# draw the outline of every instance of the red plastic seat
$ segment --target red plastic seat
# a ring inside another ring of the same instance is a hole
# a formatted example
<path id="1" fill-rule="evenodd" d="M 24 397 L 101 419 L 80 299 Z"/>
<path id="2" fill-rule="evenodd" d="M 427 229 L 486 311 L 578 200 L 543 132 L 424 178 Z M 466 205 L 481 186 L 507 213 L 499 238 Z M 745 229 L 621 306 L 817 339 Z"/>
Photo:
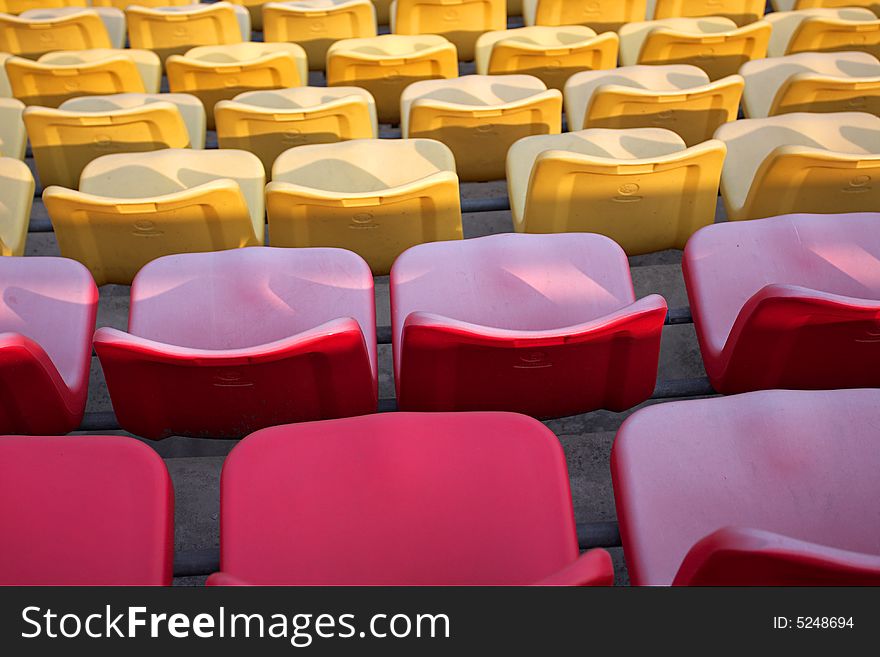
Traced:
<path id="1" fill-rule="evenodd" d="M 683 260 L 684 276 L 704 363 L 711 382 L 718 392 L 731 393 L 771 388 L 820 389 L 880 386 L 880 212 L 836 215 L 795 215 L 713 225 L 701 229 L 688 241 Z"/>
<path id="2" fill-rule="evenodd" d="M 666 304 L 663 298 L 653 294 L 636 302 L 626 254 L 614 241 L 596 234 L 504 234 L 462 241 L 424 244 L 409 249 L 395 261 L 390 280 L 395 377 L 401 410 L 443 411 L 460 410 L 510 410 L 538 417 L 565 416 L 603 408 L 622 411 L 647 399 L 654 391 Z"/>
<path id="3" fill-rule="evenodd" d="M 631 583 L 639 585 L 697 584 L 705 585 L 880 584 L 880 524 L 876 521 L 880 492 L 880 389 L 829 391 L 762 391 L 723 398 L 667 403 L 638 410 L 621 426 L 612 450 L 612 476 L 623 545 Z"/>
<path id="4" fill-rule="evenodd" d="M 377 401 L 377 373 L 373 279 L 368 265 L 353 252 L 332 248 L 297 249 L 255 247 L 218 252 L 164 256 L 148 264 L 134 277 L 128 333 L 106 327 L 95 332 L 94 345 L 102 364 L 113 406 L 122 428 L 138 435 L 156 439 L 172 435 L 238 437 L 257 429 L 281 423 L 331 418 L 375 412 Z"/>
<path id="5" fill-rule="evenodd" d="M 579 556 L 566 461 L 560 443 L 551 431 L 532 418 L 508 413 L 437 414 L 391 413 L 370 416 L 269 428 L 249 436 L 233 449 L 224 465 L 221 482 L 221 571 L 210 578 L 208 584 L 307 585 L 563 585 L 612 584 L 613 572 L 609 555 L 600 549 Z"/>
<path id="6" fill-rule="evenodd" d="M 81 423 L 87 398 L 91 352 L 91 336 L 94 329 L 99 293 L 88 270 L 76 261 L 54 257 L 10 257 L 0 257 L 0 433 L 19 434 L 64 434 L 77 428 Z"/>
<path id="7" fill-rule="evenodd" d="M 162 459 L 152 450 L 135 439 L 115 436 L 31 437 L 5 436 L 0 441 L 0 585 L 170 585 L 172 580 L 174 496 L 170 477 Z"/>

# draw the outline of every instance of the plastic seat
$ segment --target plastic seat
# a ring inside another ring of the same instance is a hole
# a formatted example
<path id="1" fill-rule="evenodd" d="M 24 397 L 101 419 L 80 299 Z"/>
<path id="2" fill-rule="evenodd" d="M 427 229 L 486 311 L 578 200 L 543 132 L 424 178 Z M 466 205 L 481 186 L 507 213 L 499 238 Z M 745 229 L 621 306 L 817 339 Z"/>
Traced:
<path id="1" fill-rule="evenodd" d="M 797 212 L 831 213 L 873 211 L 878 207 L 878 189 L 870 183 L 880 174 L 880 117 L 858 112 L 838 113 L 792 113 L 769 118 L 740 120 L 720 127 L 715 136 L 727 144 L 728 149 L 721 180 L 721 190 L 728 216 L 732 220 L 753 219 Z"/>
<path id="2" fill-rule="evenodd" d="M 12 97 L 12 92 L 5 67 L 6 60 L 7 61 L 15 56 L 8 53 L 4 53 L 0 52 L 0 98 L 7 98 Z"/>
<path id="3" fill-rule="evenodd" d="M 428 140 L 393 140 L 361 139 L 346 142 L 298 147 L 284 152 L 275 162 L 271 183 L 266 188 L 270 240 L 274 247 L 332 246 L 350 249 L 365 259 L 375 274 L 387 274 L 398 255 L 411 246 L 429 241 L 462 239 L 462 227 L 458 184 L 452 152 L 443 144 Z"/>
<path id="4" fill-rule="evenodd" d="M 268 0 L 229 0 L 232 4 L 241 6 L 247 10 L 249 14 L 251 29 L 257 31 L 264 31 L 263 11 Z"/>
<path id="5" fill-rule="evenodd" d="M 20 256 L 24 255 L 35 185 L 30 169 L 18 159 L 7 157 L 0 157 L 0 198 L 4 199 L 0 207 L 0 256 Z"/>
<path id="6" fill-rule="evenodd" d="M 722 142 L 711 140 L 690 148 L 674 132 L 656 128 L 637 128 L 624 130 L 593 129 L 558 135 L 528 137 L 517 142 L 510 149 L 507 160 L 507 177 L 514 228 L 518 232 L 544 233 L 593 232 L 611 237 L 631 256 L 672 248 L 683 249 L 692 232 L 714 222 L 720 175 L 726 150 Z"/>
<path id="7" fill-rule="evenodd" d="M 828 53 L 804 53 L 749 62 L 740 70 L 745 79 L 743 109 L 746 118 L 760 118 L 795 112 L 827 112 L 864 111 L 880 116 L 880 60 L 868 53 L 858 52 Z"/>
<path id="8" fill-rule="evenodd" d="M 253 430 L 282 423 L 375 413 L 377 401 L 377 366 L 373 280 L 367 265 L 355 254 L 339 249 L 286 249 L 252 248 L 223 252 L 169 256 L 150 263 L 133 280 L 128 333 L 105 327 L 95 333 L 94 345 L 106 377 L 113 406 L 122 428 L 153 440 L 172 435 L 240 437 Z"/>
<path id="9" fill-rule="evenodd" d="M 639 410 L 623 424 L 613 444 L 611 466 L 618 519 L 629 576 L 633 585 L 829 585 L 878 584 L 880 577 L 880 531 L 873 519 L 880 487 L 880 452 L 876 427 L 880 419 L 880 391 L 876 390 L 817 391 L 767 391 L 722 398 L 663 403 Z"/>
<path id="10" fill-rule="evenodd" d="M 390 278 L 395 379 L 399 409 L 427 411 L 513 410 L 538 417 L 568 416 L 603 408 L 621 411 L 648 399 L 654 391 L 662 327 L 666 313 L 665 299 L 654 294 L 636 302 L 626 254 L 614 241 L 597 234 L 572 233 L 552 235 L 501 234 L 458 242 L 440 242 L 413 247 L 397 259 Z"/>
<path id="11" fill-rule="evenodd" d="M 690 241 L 684 255 L 685 278 L 705 367 L 715 389 L 726 394 L 768 388 L 821 389 L 880 386 L 876 345 L 880 318 L 880 283 L 875 275 L 880 257 L 880 213 L 844 215 L 791 215 L 761 220 L 721 224 L 700 231 Z"/>
<path id="12" fill-rule="evenodd" d="M 86 0 L 0 0 L 0 13 L 17 15 L 29 10 L 63 7 L 87 7 L 90 3 Z M 98 4 L 97 2 L 92 4 Z"/>
<path id="13" fill-rule="evenodd" d="M 586 128 L 623 128 L 656 127 L 672 130 L 681 136 L 689 146 L 693 146 L 712 138 L 717 128 L 727 122 L 736 120 L 744 83 L 740 76 L 734 75 L 712 82 L 702 69 L 690 65 L 625 66 L 611 71 L 590 71 L 577 73 L 570 78 L 564 89 L 566 119 L 570 130 L 574 131 Z"/>
<path id="14" fill-rule="evenodd" d="M 372 38 L 348 39 L 335 42 L 327 51 L 327 86 L 358 86 L 370 92 L 376 102 L 379 121 L 383 123 L 396 123 L 400 121 L 400 106 L 401 94 L 407 86 L 415 81 L 442 78 L 453 78 L 458 76 L 458 64 L 455 46 L 441 36 L 433 35 L 408 36 L 388 34 Z"/>
<path id="15" fill-rule="evenodd" d="M 0 432 L 14 434 L 65 434 L 80 426 L 86 404 L 91 352 L 91 337 L 95 326 L 98 292 L 88 271 L 77 262 L 55 257 L 0 257 L 0 391 Z M 0 187 L 11 188 L 13 182 L 4 175 Z M 19 189 L 10 190 L 18 194 L 25 185 L 19 180 Z M 8 161 L 0 159 L 0 165 L 6 170 Z M 5 225 L 5 216 L 0 226 Z"/>
<path id="16" fill-rule="evenodd" d="M 880 4 L 875 0 L 770 0 L 770 4 L 776 12 L 817 8 L 854 7 L 863 7 L 875 9 L 880 9 Z"/>
<path id="17" fill-rule="evenodd" d="M 481 34 L 490 31 L 507 29 L 506 0 L 393 0 L 390 11 L 391 29 L 393 33 L 404 35 L 435 34 L 443 36 L 456 46 L 458 57 L 463 61 L 470 61 L 474 59 L 476 41 Z"/>
<path id="18" fill-rule="evenodd" d="M 268 175 L 277 157 L 287 149 L 302 145 L 379 137 L 375 103 L 370 93 L 357 87 L 300 87 L 271 91 L 256 91 L 240 94 L 230 101 L 221 101 L 214 107 L 218 140 L 220 148 L 236 148 L 252 152 L 260 158 Z"/>
<path id="19" fill-rule="evenodd" d="M 631 23 L 620 29 L 620 62 L 623 67 L 639 64 L 691 64 L 704 70 L 713 81 L 735 74 L 744 63 L 753 59 L 760 59 L 766 56 L 771 32 L 771 25 L 763 20 L 739 27 L 730 19 L 721 17 L 703 18 L 677 18 Z"/>
<path id="20" fill-rule="evenodd" d="M 308 57 L 309 68 L 313 70 L 324 70 L 328 48 L 336 41 L 349 38 L 376 37 L 377 30 L 374 6 L 370 0 L 299 0 L 291 2 L 268 2 L 263 8 L 265 26 L 264 37 L 267 42 L 294 42 L 303 47 Z"/>
<path id="21" fill-rule="evenodd" d="M 156 452 L 134 439 L 118 436 L 64 436 L 36 437 L 0 436 L 0 534 L 0 585 L 172 585 L 174 539 L 174 491 L 166 466 Z"/>
<path id="22" fill-rule="evenodd" d="M 46 53 L 61 50 L 80 50 L 94 48 L 109 48 L 113 47 L 110 37 L 101 18 L 96 10 L 83 8 L 54 18 L 31 18 L 0 14 L 0 50 L 8 53 L 30 58 L 36 58 Z"/>
<path id="23" fill-rule="evenodd" d="M 480 36 L 476 43 L 476 70 L 479 75 L 519 73 L 532 75 L 542 80 L 547 87 L 561 90 L 570 76 L 578 71 L 616 68 L 619 40 L 616 34 L 610 32 L 599 35 L 589 28 L 582 26 L 552 27 L 533 26 L 514 29 L 488 32 Z"/>
<path id="24" fill-rule="evenodd" d="M 772 33 L 768 49 L 768 56 L 776 57 L 803 52 L 852 51 L 866 51 L 880 58 L 880 19 L 870 10 L 857 7 L 846 8 L 822 8 L 797 11 L 769 13 L 765 19 L 772 25 Z"/>
<path id="25" fill-rule="evenodd" d="M 594 0 L 587 2 L 580 0 L 522 0 L 522 15 L 527 26 L 537 25 L 552 26 L 585 25 L 599 33 L 618 30 L 627 23 L 643 20 L 646 14 L 646 0 Z"/>
<path id="26" fill-rule="evenodd" d="M 494 76 L 471 75 L 450 80 L 416 82 L 407 87 L 401 98 L 401 131 L 403 137 L 435 139 L 447 145 L 453 152 L 459 177 L 465 181 L 484 181 L 504 178 L 506 152 L 517 139 L 532 135 L 558 134 L 561 128 L 562 94 L 556 89 L 549 90 L 538 78 L 526 75 L 512 75 Z"/>
<path id="27" fill-rule="evenodd" d="M 123 153 L 105 156 L 92 161 L 83 170 L 78 191 L 58 186 L 46 188 L 42 195 L 62 254 L 80 261 L 88 267 L 99 285 L 107 283 L 128 284 L 143 265 L 163 255 L 231 249 L 262 244 L 264 232 L 264 169 L 256 156 L 246 152 L 227 149 L 217 150 L 165 149 L 146 153 Z"/>
<path id="28" fill-rule="evenodd" d="M 86 0 L 92 6 L 96 6 L 113 7 L 120 10 L 125 10 L 130 6 L 135 4 L 139 6 L 152 8 L 178 6 L 188 6 L 195 4 L 195 0 L 137 0 L 136 2 L 133 0 Z M 43 0 L 33 0 L 36 1 L 43 2 Z"/>
<path id="29" fill-rule="evenodd" d="M 27 139 L 25 127 L 22 117 L 24 109 L 24 104 L 14 98 L 0 98 L 0 156 L 21 160 L 25 158 Z"/>
<path id="30" fill-rule="evenodd" d="M 261 43 L 250 42 L 230 45 L 196 47 L 182 55 L 171 55 L 166 62 L 166 71 L 171 92 L 189 93 L 199 98 L 205 107 L 209 129 L 214 129 L 214 105 L 221 100 L 230 100 L 242 92 L 257 89 L 277 89 L 299 86 L 308 82 L 308 72 L 305 53 L 301 47 L 292 43 Z"/>
<path id="31" fill-rule="evenodd" d="M 393 413 L 266 429 L 250 436 L 233 449 L 224 465 L 221 486 L 221 572 L 210 577 L 207 584 L 348 585 L 610 585 L 614 579 L 610 557 L 604 550 L 594 550 L 579 556 L 566 460 L 555 435 L 535 420 L 510 413 L 440 414 Z M 357 535 L 358 550 L 351 550 L 350 536 Z"/>
<path id="32" fill-rule="evenodd" d="M 683 17 L 724 17 L 734 21 L 738 26 L 746 25 L 761 19 L 765 15 L 766 0 L 647 0 L 647 17 L 652 20 Z"/>
<path id="33" fill-rule="evenodd" d="M 126 27 L 125 14 L 120 10 L 114 7 L 89 7 L 88 11 L 97 13 L 102 22 L 110 41 L 110 48 L 121 49 L 125 47 Z M 84 10 L 80 7 L 63 7 L 59 8 L 44 8 L 25 11 L 18 17 L 29 21 L 36 20 L 47 20 L 51 21 L 63 19 L 68 16 L 80 16 Z M 69 48 L 59 47 L 52 50 L 77 50 L 73 47 Z"/>

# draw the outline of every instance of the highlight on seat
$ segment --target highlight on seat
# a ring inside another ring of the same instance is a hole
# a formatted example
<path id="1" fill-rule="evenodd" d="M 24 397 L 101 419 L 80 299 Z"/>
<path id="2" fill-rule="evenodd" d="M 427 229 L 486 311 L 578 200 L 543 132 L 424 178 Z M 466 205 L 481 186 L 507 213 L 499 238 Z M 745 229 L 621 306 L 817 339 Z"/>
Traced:
<path id="1" fill-rule="evenodd" d="M 489 31 L 506 29 L 507 25 L 506 0 L 393 0 L 390 11 L 391 29 L 393 33 L 404 35 L 435 34 L 444 37 L 455 45 L 459 59 L 463 61 L 474 60 L 475 44 L 480 35 Z"/>
<path id="2" fill-rule="evenodd" d="M 597 33 L 617 31 L 627 23 L 644 20 L 646 13 L 646 0 L 594 0 L 586 3 L 581 0 L 522 0 L 522 14 L 526 25 L 557 26 L 584 25 L 594 29 Z"/>
<path id="3" fill-rule="evenodd" d="M 793 215 L 710 226 L 698 232 L 687 245 L 683 262 L 684 276 L 703 360 L 714 389 L 726 394 L 767 388 L 814 389 L 880 387 L 878 341 L 880 322 L 880 284 L 875 275 L 880 257 L 880 213 Z"/>
<path id="4" fill-rule="evenodd" d="M 49 52 L 61 50 L 81 50 L 93 48 L 110 48 L 115 47 L 104 23 L 97 10 L 93 8 L 68 8 L 73 11 L 61 10 L 30 10 L 19 16 L 0 14 L 0 51 L 29 58 L 36 58 Z"/>
<path id="5" fill-rule="evenodd" d="M 628 572 L 633 585 L 791 586 L 820 585 L 879 585 L 880 561 L 876 524 L 867 520 L 875 511 L 880 482 L 876 474 L 880 461 L 876 428 L 880 418 L 880 390 L 873 390 L 765 391 L 727 397 L 666 403 L 641 409 L 624 422 L 613 444 L 611 468 L 619 525 Z"/>
<path id="6" fill-rule="evenodd" d="M 647 0 L 647 18 L 652 20 L 683 17 L 722 17 L 730 19 L 740 26 L 746 25 L 760 20 L 765 15 L 766 0 L 714 0 L 707 2 L 707 0 Z"/>
<path id="7" fill-rule="evenodd" d="M 21 160 L 25 159 L 27 136 L 23 120 L 24 104 L 15 98 L 0 98 L 0 156 Z"/>
<path id="8" fill-rule="evenodd" d="M 398 258 L 391 272 L 390 283 L 395 380 L 400 410 L 437 411 L 511 410 L 539 417 L 561 417 L 604 408 L 620 412 L 650 398 L 655 386 L 661 334 L 667 303 L 657 294 L 636 301 L 626 254 L 608 237 L 583 232 L 551 235 L 502 234 L 456 242 L 440 242 L 413 247 Z"/>
<path id="9" fill-rule="evenodd" d="M 689 148 L 677 134 L 660 128 L 635 128 L 621 130 L 591 129 L 557 135 L 528 137 L 516 142 L 510 149 L 507 159 L 507 178 L 514 229 L 518 232 L 541 233 L 590 232 L 612 237 L 630 256 L 673 248 L 682 250 L 689 237 L 699 228 L 714 222 L 720 177 L 726 148 L 721 141 L 710 140 Z"/>
<path id="10" fill-rule="evenodd" d="M 0 208 L 0 256 L 24 256 L 35 186 L 35 183 L 30 168 L 19 159 L 10 157 L 0 157 Z M 0 117 L 3 117 L 2 99 L 0 101 Z M 4 126 L 0 125 L 0 136 Z"/>
<path id="11" fill-rule="evenodd" d="M 330 246 L 348 249 L 363 257 L 377 276 L 387 274 L 396 258 L 409 247 L 429 241 L 462 239 L 462 225 L 458 182 L 452 152 L 440 142 L 419 139 L 360 139 L 340 143 L 302 146 L 287 150 L 275 162 L 271 181 L 266 188 L 270 244 L 284 247 Z"/>
<path id="12" fill-rule="evenodd" d="M 165 149 L 151 152 L 112 154 L 95 159 L 83 169 L 78 191 L 59 186 L 47 187 L 42 195 L 62 254 L 87 265 L 99 286 L 108 283 L 129 284 L 142 265 L 164 255 L 230 249 L 263 244 L 264 236 L 264 170 L 258 158 L 250 153 L 228 149 L 218 150 Z"/>
<path id="13" fill-rule="evenodd" d="M 96 332 L 94 341 L 120 427 L 151 440 L 173 435 L 237 438 L 265 426 L 372 413 L 377 409 L 377 368 L 373 282 L 369 267 L 355 254 L 339 249 L 278 249 L 260 247 L 221 252 L 167 256 L 149 263 L 133 280 L 128 332 L 103 327 Z"/>
<path id="14" fill-rule="evenodd" d="M 849 6 L 844 8 L 814 8 L 797 11 L 775 12 L 767 14 L 766 19 L 772 27 L 772 34 L 768 49 L 768 56 L 775 57 L 803 52 L 854 51 L 866 51 L 880 58 L 880 20 L 875 13 L 866 8 Z"/>
<path id="15" fill-rule="evenodd" d="M 313 423 L 267 428 L 248 437 L 234 448 L 224 464 L 221 486 L 221 572 L 210 576 L 208 585 L 543 585 L 564 586 L 609 585 L 614 581 L 610 556 L 602 549 L 579 555 L 565 455 L 553 433 L 534 419 L 510 413 L 433 414 L 391 413 Z M 350 536 L 357 536 L 358 550 L 351 550 Z"/>

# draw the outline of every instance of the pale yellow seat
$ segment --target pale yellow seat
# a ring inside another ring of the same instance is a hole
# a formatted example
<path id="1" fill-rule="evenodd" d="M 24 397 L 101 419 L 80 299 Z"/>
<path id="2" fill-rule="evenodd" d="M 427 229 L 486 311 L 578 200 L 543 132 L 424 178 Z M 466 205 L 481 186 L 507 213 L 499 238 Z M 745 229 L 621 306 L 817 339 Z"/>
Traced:
<path id="1" fill-rule="evenodd" d="M 536 25 L 558 26 L 571 25 L 586 25 L 597 32 L 616 31 L 627 23 L 643 20 L 646 15 L 646 0 L 522 0 L 522 15 L 527 26 Z"/>
<path id="2" fill-rule="evenodd" d="M 183 6 L 197 4 L 199 0 L 86 0 L 92 6 L 114 7 L 123 11 L 132 5 L 153 8 L 160 7 Z M 38 2 L 43 0 L 34 0 Z"/>
<path id="3" fill-rule="evenodd" d="M 880 61 L 871 54 L 863 52 L 830 52 L 826 53 L 803 53 L 749 62 L 740 69 L 745 81 L 743 108 L 746 118 L 759 118 L 794 112 L 829 112 L 864 111 L 880 116 Z"/>
<path id="4" fill-rule="evenodd" d="M 462 239 L 462 229 L 458 182 L 452 152 L 441 143 L 423 139 L 401 140 L 362 139 L 330 144 L 307 145 L 287 150 L 275 162 L 271 181 L 266 188 L 270 244 L 274 246 L 301 247 L 328 246 L 345 248 L 356 252 L 368 262 L 375 274 L 387 274 L 396 257 L 409 247 L 426 242 Z"/>
<path id="5" fill-rule="evenodd" d="M 22 116 L 25 106 L 21 101 L 13 98 L 0 98 L 0 157 L 24 160 L 27 142 L 27 136 Z"/>
<path id="6" fill-rule="evenodd" d="M 48 52 L 60 50 L 79 50 L 93 48 L 109 48 L 113 46 L 106 28 L 97 11 L 91 9 L 81 8 L 72 13 L 57 18 L 31 19 L 0 13 L 0 51 L 31 58 L 36 58 Z"/>
<path id="7" fill-rule="evenodd" d="M 871 9 L 880 16 L 880 2 L 877 0 L 771 0 L 771 5 L 776 12 L 817 8 L 863 7 Z"/>
<path id="8" fill-rule="evenodd" d="M 608 32 L 598 35 L 590 28 L 583 26 L 532 26 L 521 28 L 488 32 L 480 36 L 476 43 L 476 72 L 481 75 L 520 73 L 532 75 L 542 80 L 549 88 L 562 89 L 568 78 L 577 71 L 611 69 L 617 65 L 619 38 L 614 32 Z"/>
<path id="9" fill-rule="evenodd" d="M 125 44 L 126 30 L 125 15 L 121 10 L 110 7 L 90 7 L 89 10 L 98 14 L 107 32 L 111 48 L 123 48 Z M 20 18 L 28 20 L 45 20 L 49 21 L 62 19 L 68 16 L 74 16 L 79 14 L 84 10 L 80 7 L 62 7 L 58 8 L 45 8 L 28 10 L 20 14 Z M 52 50 L 65 50 L 68 48 L 58 48 Z"/>
<path id="10" fill-rule="evenodd" d="M 720 127 L 715 137 L 727 143 L 728 153 L 722 176 L 721 189 L 728 217 L 733 220 L 753 219 L 795 213 L 840 213 L 874 211 L 880 206 L 880 187 L 875 183 L 880 177 L 880 118 L 867 113 L 847 112 L 843 113 L 794 113 L 766 118 L 740 120 Z"/>
<path id="11" fill-rule="evenodd" d="M 35 187 L 34 179 L 28 166 L 16 158 L 0 157 L 0 218 L 0 256 L 24 256 L 28 228 Z"/>
<path id="12" fill-rule="evenodd" d="M 403 138 L 423 138 L 434 139 L 448 145 L 454 154 L 459 176 L 463 181 L 484 181 L 504 178 L 506 152 L 514 142 L 526 136 L 559 133 L 561 128 L 562 94 L 556 89 L 549 90 L 537 77 L 523 75 L 506 75 L 492 76 L 470 75 L 455 79 L 416 82 L 406 88 L 401 98 L 401 130 Z"/>
<path id="13" fill-rule="evenodd" d="M 402 35 L 437 34 L 445 37 L 456 46 L 458 57 L 464 61 L 474 60 L 475 44 L 479 36 L 487 31 L 502 30 L 507 27 L 506 0 L 393 0 L 391 7 L 391 29 L 393 33 Z"/>
<path id="14" fill-rule="evenodd" d="M 308 80 L 308 71 L 305 51 L 298 45 L 291 43 L 268 43 L 249 42 L 228 45 L 195 47 L 182 55 L 171 55 L 166 62 L 166 70 L 170 91 L 193 94 L 203 102 L 207 116 L 209 129 L 214 128 L 214 106 L 218 101 L 231 99 L 240 93 L 251 90 L 289 88 L 306 84 Z"/>
<path id="15" fill-rule="evenodd" d="M 635 255 L 672 248 L 682 249 L 693 231 L 714 222 L 721 172 L 726 149 L 722 141 L 712 140 L 688 148 L 679 136 L 668 130 L 656 128 L 637 128 L 623 130 L 591 129 L 557 135 L 528 137 L 511 146 L 507 160 L 508 188 L 515 231 L 536 233 L 593 232 L 608 236 L 621 245 L 628 254 Z"/>
<path id="16" fill-rule="evenodd" d="M 0 52 L 0 97 L 7 98 L 12 97 L 12 92 L 5 66 L 5 63 L 15 56 L 8 53 L 4 53 Z"/>
<path id="17" fill-rule="evenodd" d="M 784 12 L 774 12 L 767 15 L 766 20 L 771 24 L 773 32 L 768 46 L 768 56 L 775 57 L 803 52 L 852 51 L 865 51 L 880 57 L 880 19 L 869 9 L 857 7 L 850 8 L 823 8 Z"/>
<path id="18" fill-rule="evenodd" d="M 78 191 L 58 186 L 49 187 L 43 193 L 43 200 L 53 225 L 62 256 L 78 260 L 89 268 L 98 286 L 107 283 L 129 284 L 139 269 L 152 260 L 168 254 L 215 251 L 263 244 L 265 219 L 263 189 L 266 181 L 262 164 L 253 154 L 235 150 L 166 149 L 147 153 L 121 153 L 95 159 L 83 170 Z"/>
<path id="19" fill-rule="evenodd" d="M 699 17 L 718 16 L 731 19 L 738 25 L 745 25 L 761 19 L 765 15 L 766 0 L 647 0 L 647 17 L 654 20 L 659 19 L 683 17 Z"/>
<path id="20" fill-rule="evenodd" d="M 220 101 L 215 108 L 216 127 L 219 147 L 246 150 L 260 157 L 268 175 L 276 158 L 287 149 L 302 145 L 379 137 L 375 102 L 367 90 L 356 87 L 300 87 L 291 89 L 246 92 L 229 101 Z"/>
<path id="21" fill-rule="evenodd" d="M 458 77 L 458 63 L 455 46 L 441 36 L 433 35 L 408 36 L 388 34 L 370 38 L 348 39 L 335 42 L 327 51 L 327 86 L 356 86 L 366 89 L 375 99 L 379 121 L 383 123 L 397 123 L 400 119 L 400 100 L 403 90 L 411 83 L 422 80 Z"/>
<path id="22" fill-rule="evenodd" d="M 734 75 L 712 82 L 703 70 L 695 66 L 679 65 L 632 66 L 606 71 L 589 71 L 576 74 L 569 79 L 564 91 L 566 117 L 569 130 L 580 130 L 584 128 L 628 128 L 651 127 L 666 128 L 679 134 L 688 145 L 692 146 L 711 138 L 717 128 L 724 123 L 736 120 L 744 83 L 740 76 Z"/>
<path id="23" fill-rule="evenodd" d="M 766 56 L 771 30 L 770 23 L 761 20 L 739 28 L 731 19 L 720 17 L 703 18 L 675 18 L 632 23 L 620 29 L 620 62 L 623 67 L 638 64 L 668 64 L 681 63 L 695 65 L 705 70 L 711 79 L 716 80 L 736 73 L 743 63 Z"/>
<path id="24" fill-rule="evenodd" d="M 0 0 L 0 13 L 17 15 L 29 10 L 38 9 L 68 7 L 86 7 L 90 4 L 100 4 L 96 2 L 91 3 L 87 0 Z"/>
<path id="25" fill-rule="evenodd" d="M 325 70 L 327 52 L 331 44 L 338 40 L 350 38 L 375 37 L 377 32 L 375 9 L 371 0 L 300 0 L 289 2 L 270 2 L 263 7 L 264 27 L 264 39 L 268 42 L 295 42 L 305 49 L 311 70 Z"/>

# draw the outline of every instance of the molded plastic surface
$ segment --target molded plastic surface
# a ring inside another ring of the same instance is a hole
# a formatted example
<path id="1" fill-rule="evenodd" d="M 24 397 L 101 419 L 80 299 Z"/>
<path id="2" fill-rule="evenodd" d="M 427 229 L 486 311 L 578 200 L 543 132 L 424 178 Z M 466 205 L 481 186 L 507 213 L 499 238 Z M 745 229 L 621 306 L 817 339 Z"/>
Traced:
<path id="1" fill-rule="evenodd" d="M 0 155 L 19 160 L 25 160 L 27 136 L 23 118 L 24 104 L 13 98 L 0 98 Z"/>
<path id="2" fill-rule="evenodd" d="M 765 15 L 766 0 L 648 0 L 647 7 L 647 18 L 652 19 L 660 19 L 682 17 L 703 17 L 720 16 L 730 19 L 740 26 L 752 23 L 761 19 Z"/>
<path id="3" fill-rule="evenodd" d="M 432 34 L 443 36 L 455 45 L 459 58 L 463 61 L 474 60 L 475 44 L 481 34 L 494 30 L 502 30 L 507 27 L 506 0 L 393 0 L 391 7 L 391 28 L 394 33 L 403 35 Z"/>
<path id="4" fill-rule="evenodd" d="M 0 256 L 23 256 L 28 233 L 28 229 L 35 187 L 34 179 L 29 167 L 18 159 L 9 157 L 0 157 L 0 217 Z M 3 114 L 3 99 L 0 99 L 0 118 Z M 4 126 L 0 125 L 0 135 Z"/>
<path id="5" fill-rule="evenodd" d="M 0 51 L 31 58 L 36 58 L 46 53 L 59 50 L 80 50 L 94 48 L 109 48 L 113 46 L 105 26 L 97 12 L 90 9 L 82 8 L 56 17 L 38 18 L 31 18 L 0 14 Z"/>
<path id="6" fill-rule="evenodd" d="M 522 12 L 526 26 L 535 25 L 557 26 L 574 25 L 585 25 L 599 32 L 616 31 L 629 22 L 644 20 L 646 13 L 646 0 L 596 0 L 586 3 L 581 0 L 522 0 Z"/>
<path id="7" fill-rule="evenodd" d="M 772 35 L 769 43 L 768 56 L 775 57 L 802 52 L 847 51 L 864 51 L 880 57 L 880 19 L 870 10 L 857 7 L 846 8 L 817 8 L 786 12 L 776 12 L 767 14 L 766 20 L 772 25 Z"/>

